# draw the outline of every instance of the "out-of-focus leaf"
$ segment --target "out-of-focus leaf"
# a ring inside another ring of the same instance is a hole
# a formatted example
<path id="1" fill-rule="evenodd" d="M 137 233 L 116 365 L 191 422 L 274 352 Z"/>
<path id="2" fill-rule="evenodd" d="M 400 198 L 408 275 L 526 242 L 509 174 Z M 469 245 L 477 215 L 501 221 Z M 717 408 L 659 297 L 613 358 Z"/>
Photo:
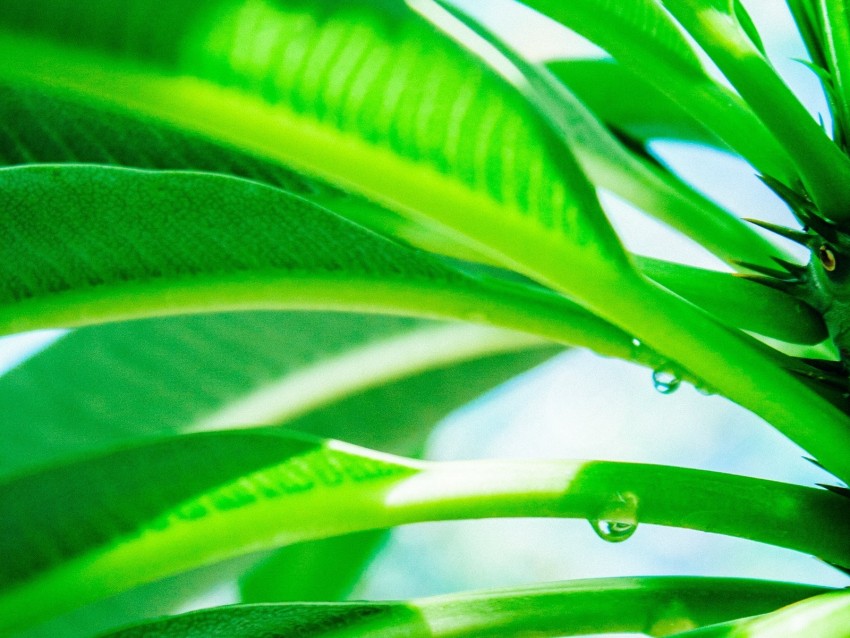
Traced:
<path id="1" fill-rule="evenodd" d="M 787 149 L 783 149 L 745 103 L 735 94 L 716 82 L 694 61 L 696 57 L 680 28 L 659 3 L 652 0 L 635 0 L 626 4 L 609 2 L 605 0 L 575 0 L 568 2 L 553 0 L 526 0 L 526 4 L 586 37 L 612 55 L 617 61 L 680 105 L 710 131 L 762 173 L 790 183 L 796 178 L 796 170 Z"/>
<path id="2" fill-rule="evenodd" d="M 805 188 L 824 216 L 837 221 L 850 219 L 846 203 L 850 198 L 850 160 L 827 136 L 821 127 L 811 116 L 752 41 L 736 15 L 734 4 L 723 0 L 663 0 L 663 5 L 672 13 L 709 55 L 781 145 L 794 164 Z M 767 171 L 767 175 L 784 179 Z"/>
<path id="3" fill-rule="evenodd" d="M 495 68 L 501 56 L 515 67 L 521 77 L 513 81 L 517 89 L 548 122 L 566 146 L 574 152 L 582 168 L 594 184 L 615 194 L 665 224 L 694 239 L 710 251 L 730 263 L 742 262 L 773 266 L 772 257 L 782 256 L 781 251 L 742 220 L 696 191 L 662 167 L 635 153 L 614 136 L 581 101 L 544 66 L 528 61 L 517 51 L 491 30 L 445 0 L 410 0 L 426 16 L 432 15 L 439 22 L 439 12 L 448 12 L 467 28 L 463 31 L 448 31 L 453 37 L 474 47 L 474 40 L 463 32 L 469 31 L 495 49 L 492 53 L 482 50 L 479 54 Z"/>
<path id="4" fill-rule="evenodd" d="M 850 624 L 850 595 L 846 592 L 835 592 L 823 594 L 762 616 L 740 620 L 734 620 L 724 624 L 686 632 L 674 635 L 686 638 L 845 638 Z"/>
<path id="5" fill-rule="evenodd" d="M 352 638 L 402 636 L 428 638 L 463 636 L 528 635 L 544 637 L 614 632 L 643 633 L 698 626 L 722 620 L 774 610 L 778 607 L 829 591 L 818 587 L 766 581 L 711 578 L 662 577 L 597 579 L 450 595 L 403 602 L 367 603 L 244 605 L 211 609 L 154 621 L 115 632 L 102 638 L 265 638 L 272 635 L 281 636 Z"/>
<path id="6" fill-rule="evenodd" d="M 296 545 L 281 549 L 243 575 L 239 581 L 241 602 L 250 603 L 301 601 L 315 601 L 332 602 L 344 600 L 357 584 L 365 568 L 386 541 L 387 532 L 370 530 Z"/>
<path id="7" fill-rule="evenodd" d="M 655 139 L 664 139 L 698 143 L 729 151 L 728 147 L 715 135 L 678 103 L 641 77 L 613 59 L 569 59 L 548 61 L 546 65 L 579 99 L 609 127 L 643 142 Z"/>

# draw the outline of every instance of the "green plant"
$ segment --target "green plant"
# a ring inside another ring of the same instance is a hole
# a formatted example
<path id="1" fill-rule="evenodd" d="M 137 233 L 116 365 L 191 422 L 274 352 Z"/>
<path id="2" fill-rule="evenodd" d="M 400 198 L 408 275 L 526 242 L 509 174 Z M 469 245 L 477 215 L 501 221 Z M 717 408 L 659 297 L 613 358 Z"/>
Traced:
<path id="1" fill-rule="evenodd" d="M 626 540 L 639 521 L 722 533 L 805 552 L 840 567 L 850 565 L 848 491 L 838 484 L 821 489 L 680 468 L 604 462 L 414 461 L 437 417 L 569 345 L 650 367 L 663 390 L 685 381 L 738 402 L 800 445 L 841 482 L 850 478 L 850 432 L 846 356 L 850 97 L 850 25 L 843 0 L 788 0 L 828 98 L 834 125 L 831 137 L 808 115 L 768 62 L 754 25 L 738 0 L 525 1 L 605 49 L 614 60 L 531 63 L 475 19 L 441 0 L 299 0 L 133 1 L 1 0 L 0 5 L 0 148 L 3 233 L 0 245 L 0 329 L 5 334 L 50 327 L 80 328 L 1 380 L 0 629 L 6 635 L 80 606 L 77 620 L 93 633 L 158 615 L 181 597 L 241 573 L 244 602 L 302 595 L 337 601 L 368 560 L 383 528 L 416 521 L 503 516 L 586 517 L 603 539 Z M 774 582 L 672 577 L 611 579 L 450 596 L 406 603 L 288 603 L 224 607 L 117 630 L 116 636 L 571 635 L 609 631 L 721 636 L 848 636 L 850 598 L 846 592 Z M 771 229 L 807 245 L 817 257 L 804 267 L 750 226 L 699 193 L 653 156 L 646 144 L 660 137 L 721 148 L 745 159 L 792 208 L 805 230 Z M 604 188 L 705 246 L 743 275 L 714 272 L 629 254 L 608 221 L 595 188 Z M 136 590 L 119 609 L 85 605 L 133 587 L 182 573 L 179 580 Z M 299 561 L 305 566 L 294 585 L 268 576 Z M 697 45 L 714 61 L 734 89 L 705 72 Z M 311 540 L 262 558 L 255 553 Z"/>

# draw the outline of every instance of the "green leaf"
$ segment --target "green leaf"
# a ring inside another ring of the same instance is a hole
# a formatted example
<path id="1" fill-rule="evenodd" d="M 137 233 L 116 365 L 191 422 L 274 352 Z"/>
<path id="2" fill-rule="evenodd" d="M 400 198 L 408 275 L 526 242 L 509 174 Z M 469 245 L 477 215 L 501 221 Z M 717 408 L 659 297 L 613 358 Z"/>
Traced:
<path id="1" fill-rule="evenodd" d="M 790 12 L 813 65 L 823 70 L 827 68 L 824 46 L 823 30 L 819 14 L 811 0 L 785 0 Z"/>
<path id="2" fill-rule="evenodd" d="M 123 24 L 131 49 L 116 52 L 114 39 L 99 28 L 116 17 L 98 4 L 50 7 L 51 19 L 44 20 L 37 7 L 4 7 L 2 24 L 20 32 L 0 41 L 2 52 L 17 55 L 26 47 L 30 73 L 17 64 L 2 65 L 0 75 L 64 86 L 102 100 L 115 101 L 237 144 L 331 181 L 405 213 L 430 217 L 465 235 L 498 230 L 496 238 L 515 234 L 526 245 L 539 235 L 558 234 L 560 249 L 573 252 L 578 260 L 599 262 L 599 251 L 606 252 L 605 267 L 614 268 L 620 246 L 580 175 L 563 159 L 538 152 L 547 139 L 519 97 L 461 50 L 445 40 L 398 2 L 391 12 L 366 1 L 336 6 L 303 4 L 280 7 L 256 1 L 210 5 L 202 11 L 188 9 L 175 27 L 183 33 L 155 58 L 137 43 L 146 41 L 146 30 L 160 19 L 156 3 L 138 0 L 129 12 L 137 19 Z M 240 36 L 261 20 L 269 39 L 255 50 Z M 68 46 L 82 35 L 74 27 L 86 30 L 86 48 Z M 403 61 L 378 72 L 388 55 Z M 277 54 L 292 40 L 291 59 Z M 338 56 L 353 66 L 344 69 L 333 64 Z M 50 20 L 70 12 L 63 27 Z M 489 250 L 492 237 L 482 237 L 481 245 Z M 433 99 L 423 103 L 420 97 L 425 90 Z M 157 16 L 148 25 L 141 16 Z M 38 35 L 55 38 L 52 45 Z M 341 74 L 359 80 L 347 83 Z"/>
<path id="3" fill-rule="evenodd" d="M 0 426 L 5 442 L 0 459 L 3 474 L 77 453 L 156 434 L 196 428 L 240 402 L 254 403 L 247 398 L 269 394 L 267 389 L 284 386 L 287 379 L 312 378 L 359 362 L 370 366 L 357 377 L 326 377 L 319 387 L 325 394 L 298 396 L 289 390 L 287 411 L 299 429 L 327 436 L 344 437 L 395 453 L 417 454 L 429 427 L 453 407 L 467 401 L 557 351 L 555 347 L 483 328 L 429 325 L 414 320 L 329 313 L 244 313 L 136 321 L 75 331 L 45 351 L 0 378 Z M 373 422 L 372 429 L 360 429 L 358 416 L 368 414 L 383 398 L 409 393 L 417 393 Z M 279 402 L 269 401 L 266 413 L 253 412 L 257 420 L 280 421 Z M 417 344 L 419 336 L 431 345 L 442 337 L 447 343 L 427 359 Z M 395 352 L 396 359 L 380 361 L 378 356 Z M 463 338 L 464 346 L 451 349 Z"/>
<path id="4" fill-rule="evenodd" d="M 251 154 L 178 129 L 163 122 L 102 104 L 96 107 L 69 92 L 17 82 L 0 84 L 0 120 L 16 123 L 14 127 L 0 127 L 0 165 L 79 163 L 108 165 L 147 169 L 186 170 L 218 173 L 248 179 L 293 193 L 384 235 L 422 248 L 480 258 L 471 247 L 458 245 L 435 229 L 409 219 L 375 203 Z"/>
<path id="5" fill-rule="evenodd" d="M 850 130 L 850 56 L 850 15 L 845 3 L 832 0 L 826 0 L 818 4 L 818 9 L 821 13 L 822 37 L 820 42 L 825 60 L 825 68 L 829 73 L 833 112 L 841 147 L 846 150 L 847 135 Z"/>
<path id="6" fill-rule="evenodd" d="M 500 317 L 516 312 L 514 327 L 535 332 L 549 320 L 556 332 L 572 332 L 579 326 L 569 308 L 604 330 L 606 326 L 574 304 L 545 291 L 470 278 L 441 260 L 387 241 L 293 195 L 230 177 L 192 173 L 155 173 L 103 167 L 74 166 L 9 168 L 0 172 L 5 195 L 3 221 L 14 241 L 4 244 L 0 269 L 0 332 L 51 326 L 69 326 L 157 314 L 242 309 L 318 308 L 412 313 L 503 323 Z M 620 351 L 627 356 L 632 348 L 626 335 L 619 333 Z M 604 342 L 619 332 L 610 328 Z M 507 299 L 517 293 L 513 307 Z"/>
<path id="7" fill-rule="evenodd" d="M 543 66 L 530 62 L 485 26 L 444 0 L 416 0 L 412 5 L 441 25 L 440 13 L 449 13 L 467 28 L 463 30 L 446 30 L 451 36 L 476 51 L 476 40 L 484 40 L 494 51 L 483 50 L 478 54 L 495 69 L 501 61 L 509 62 L 520 74 L 513 83 L 576 156 L 582 168 L 594 184 L 615 194 L 669 226 L 696 240 L 719 257 L 733 263 L 742 261 L 773 266 L 772 256 L 780 256 L 780 251 L 736 216 L 707 199 L 663 168 L 635 154 L 611 134 L 590 110 Z"/>
<path id="8" fill-rule="evenodd" d="M 0 573 L 0 618 L 6 631 L 145 582 L 235 556 L 301 541 L 419 521 L 512 516 L 560 516 L 673 525 L 733 535 L 811 553 L 838 565 L 850 560 L 843 531 L 850 518 L 843 497 L 821 490 L 701 471 L 633 464 L 559 461 L 543 462 L 478 461 L 447 463 L 422 463 L 337 442 L 307 438 L 271 428 L 249 431 L 225 431 L 160 439 L 14 478 L 0 485 L 0 549 L 7 558 Z M 706 506 L 697 511 L 687 506 L 697 497 Z"/>
<path id="9" fill-rule="evenodd" d="M 755 112 L 792 159 L 804 186 L 824 216 L 837 221 L 849 219 L 846 202 L 850 199 L 850 161 L 830 139 L 806 110 L 746 34 L 735 14 L 733 3 L 726 0 L 663 0 L 663 3 L 705 50 Z"/>
<path id="10" fill-rule="evenodd" d="M 115 632 L 104 638 L 137 638 L 155 636 L 166 638 L 259 638 L 272 635 L 295 635 L 305 638 L 324 636 L 403 636 L 436 638 L 454 636 L 513 635 L 558 636 L 608 632 L 653 632 L 702 625 L 723 619 L 755 614 L 828 591 L 817 587 L 755 580 L 675 577 L 645 577 L 641 578 L 597 579 L 449 595 L 406 602 L 315 604 L 241 605 L 200 611 L 154 621 Z"/>
<path id="11" fill-rule="evenodd" d="M 709 77 L 695 61 L 695 55 L 679 27 L 666 11 L 655 0 L 635 0 L 626 4 L 609 2 L 605 0 L 575 0 L 567 3 L 554 0 L 526 0 L 525 4 L 556 20 L 587 38 L 607 51 L 621 64 L 679 104 L 708 129 L 762 173 L 792 183 L 797 176 L 788 149 L 783 149 L 743 101 Z"/>
<path id="12" fill-rule="evenodd" d="M 636 257 L 637 264 L 645 275 L 720 319 L 724 324 L 787 342 L 812 345 L 820 343 L 828 338 L 825 325 L 819 314 L 809 305 L 797 298 L 778 290 L 733 274 L 691 267 L 684 265 L 646 257 Z"/>
<path id="13" fill-rule="evenodd" d="M 755 24 L 743 3 L 739 0 L 733 0 L 733 8 L 734 14 L 739 24 L 755 48 L 766 58 L 767 54 L 761 37 Z"/>
<path id="14" fill-rule="evenodd" d="M 576 278 L 576 263 L 563 258 L 570 256 L 541 237 L 537 239 L 538 251 L 528 251 L 526 246 L 511 244 L 510 238 L 488 235 L 479 238 L 511 258 L 524 274 L 578 299 L 598 315 L 632 333 L 639 342 L 648 344 L 672 361 L 662 367 L 669 372 L 691 375 L 701 387 L 711 388 L 759 414 L 780 431 L 816 456 L 821 463 L 839 477 L 850 477 L 850 459 L 837 451 L 850 445 L 850 418 L 839 409 L 806 388 L 777 367 L 775 358 L 761 348 L 720 326 L 699 310 L 628 270 L 611 267 L 594 269 L 594 279 Z M 448 12 L 439 18 L 442 28 L 449 30 L 468 28 Z M 764 402 L 765 393 L 786 397 L 782 403 Z M 538 114 L 553 131 L 555 127 L 551 117 Z M 812 419 L 821 425 L 814 433 L 810 426 Z M 563 138 L 556 139 L 567 153 Z"/>
<path id="15" fill-rule="evenodd" d="M 296 545 L 281 549 L 239 578 L 241 603 L 251 603 L 301 601 L 317 601 L 332 602 L 344 600 L 356 586 L 365 568 L 386 541 L 387 533 L 383 530 L 360 532 Z"/>
<path id="16" fill-rule="evenodd" d="M 846 591 L 823 594 L 762 616 L 733 621 L 724 624 L 674 635 L 684 638 L 779 638 L 844 638 L 850 625 L 850 595 Z"/>
<path id="17" fill-rule="evenodd" d="M 561 81 L 600 119 L 610 128 L 643 142 L 655 139 L 663 139 L 692 142 L 725 150 L 731 150 L 723 142 L 677 102 L 623 65 L 611 59 L 591 60 L 577 59 L 547 61 L 546 65 L 557 78 Z"/>
<path id="18" fill-rule="evenodd" d="M 406 335 L 430 334 L 435 327 L 410 319 L 329 313 L 237 313 L 134 321 L 77 330 L 0 378 L 0 431 L 4 440 L 0 461 L 5 472 L 168 431 L 178 431 L 273 381 L 342 356 L 347 352 Z M 501 353 L 492 352 L 492 342 L 465 329 L 466 339 L 483 347 L 476 359 L 466 359 L 473 349 L 460 350 L 456 362 L 435 361 L 435 366 L 390 384 L 361 391 L 295 419 L 293 427 L 325 436 L 343 437 L 394 453 L 417 454 L 433 424 L 450 410 L 550 356 L 557 349 L 545 345 Z M 187 597 L 199 595 L 218 580 L 235 579 L 246 566 L 246 561 L 197 577 L 192 573 L 160 589 L 128 592 L 115 600 L 60 617 L 41 628 L 37 636 L 87 636 L 127 622 L 167 612 Z M 354 571 L 364 563 L 333 555 L 333 569 L 323 566 L 332 556 L 321 552 L 322 542 L 297 544 L 281 550 L 282 556 L 269 558 L 272 565 L 294 561 L 300 566 L 309 560 L 314 568 L 293 578 L 289 570 L 269 579 L 250 577 L 252 600 L 266 600 L 285 591 L 300 600 L 319 591 L 309 585 L 344 586 L 336 580 L 344 562 Z"/>

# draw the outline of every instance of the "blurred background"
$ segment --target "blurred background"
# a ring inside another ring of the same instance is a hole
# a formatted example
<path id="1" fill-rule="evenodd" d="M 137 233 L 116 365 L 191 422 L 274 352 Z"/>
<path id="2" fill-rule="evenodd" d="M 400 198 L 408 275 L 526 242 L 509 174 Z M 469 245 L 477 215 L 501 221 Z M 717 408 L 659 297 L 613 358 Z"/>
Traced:
<path id="1" fill-rule="evenodd" d="M 426 456 L 433 459 L 513 458 L 581 458 L 658 463 L 723 471 L 805 484 L 829 481 L 827 475 L 802 458 L 802 452 L 753 415 L 717 396 L 704 396 L 685 384 L 668 396 L 654 390 L 650 371 L 581 351 L 569 352 L 495 390 L 442 421 L 429 443 Z M 395 599 L 550 580 L 627 575 L 678 574 L 751 577 L 846 586 L 848 577 L 815 559 L 770 547 L 708 534 L 642 525 L 626 543 L 604 543 L 584 520 L 488 520 L 422 524 L 396 529 L 355 590 L 352 598 Z M 717 152 L 664 142 L 653 149 L 693 184 L 740 215 L 793 225 L 789 214 L 746 165 Z M 536 59 L 599 56 L 597 48 L 505 0 L 463 3 Z M 829 119 L 815 75 L 794 59 L 806 57 L 783 3 L 774 0 L 746 1 L 776 67 L 813 113 Z M 602 192 L 602 200 L 629 247 L 636 252 L 723 270 L 722 264 L 698 246 L 660 226 Z M 0 375 L 64 334 L 54 330 L 0 339 Z M 230 602 L 235 590 L 223 587 L 212 602 Z"/>

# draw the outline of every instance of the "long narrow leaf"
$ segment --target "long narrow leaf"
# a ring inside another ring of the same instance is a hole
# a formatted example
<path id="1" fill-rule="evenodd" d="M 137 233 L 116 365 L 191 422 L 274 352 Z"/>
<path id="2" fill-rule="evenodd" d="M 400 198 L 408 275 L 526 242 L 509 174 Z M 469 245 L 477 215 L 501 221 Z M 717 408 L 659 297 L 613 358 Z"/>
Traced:
<path id="1" fill-rule="evenodd" d="M 827 339 L 827 332 L 822 319 L 811 306 L 792 296 L 773 288 L 727 273 L 702 269 L 651 258 L 637 257 L 636 261 L 645 275 L 719 318 L 726 324 L 773 338 L 794 343 L 817 344 Z"/>
<path id="2" fill-rule="evenodd" d="M 393 244 L 297 197 L 245 181 L 219 176 L 188 173 L 148 173 L 123 169 L 81 166 L 47 167 L 8 168 L 0 172 L 5 197 L 2 212 L 7 240 L 2 245 L 0 331 L 8 333 L 37 327 L 77 325 L 156 314 L 241 309 L 319 308 L 397 312 L 480 320 L 506 326 L 499 317 L 515 313 L 513 327 L 533 330 L 549 322 L 570 333 L 580 326 L 579 316 L 609 332 L 604 341 L 619 333 L 557 295 L 470 278 L 430 255 Z M 621 353 L 631 352 L 630 338 L 619 332 Z M 539 303 L 552 308 L 548 314 L 530 310 Z M 512 289 L 520 296 L 512 308 L 507 300 Z M 455 301 L 438 302 L 441 289 Z M 578 314 L 570 318 L 571 306 Z"/>
<path id="3" fill-rule="evenodd" d="M 724 619 L 759 613 L 827 591 L 822 588 L 764 581 L 711 578 L 646 577 L 642 578 L 600 579 L 458 594 L 400 602 L 324 604 L 248 605 L 212 609 L 155 621 L 122 630 L 102 638 L 139 638 L 153 636 L 164 638 L 259 638 L 271 635 L 296 635 L 303 638 L 335 637 L 370 638 L 397 636 L 430 638 L 508 635 L 560 636 L 607 632 L 661 632 L 678 627 L 698 626 Z"/>
<path id="4" fill-rule="evenodd" d="M 784 609 L 759 617 L 734 621 L 722 625 L 676 634 L 684 638 L 841 638 L 845 638 L 850 624 L 850 594 L 842 592 L 824 594 L 792 605 Z"/>
<path id="5" fill-rule="evenodd" d="M 781 251 L 728 211 L 715 204 L 664 170 L 635 155 L 615 138 L 586 106 L 582 103 L 544 67 L 527 61 L 494 33 L 444 0 L 411 0 L 411 4 L 427 15 L 429 6 L 438 6 L 454 15 L 494 48 L 496 55 L 504 56 L 521 74 L 515 85 L 531 104 L 547 119 L 577 157 L 583 169 L 593 183 L 614 193 L 671 227 L 694 239 L 721 258 L 731 262 L 742 261 L 773 265 L 772 257 L 779 256 Z M 495 66 L 497 58 L 481 54 Z M 459 33 L 455 36 L 464 43 L 464 35 Z"/>
<path id="6" fill-rule="evenodd" d="M 546 66 L 561 81 L 599 118 L 610 128 L 643 142 L 654 139 L 663 139 L 693 142 L 729 151 L 729 147 L 679 104 L 641 77 L 613 59 L 590 60 L 580 59 L 559 59 L 546 62 Z"/>
<path id="7" fill-rule="evenodd" d="M 7 631 L 63 610 L 168 575 L 241 554 L 306 540 L 424 520 L 517 516 L 579 517 L 626 524 L 657 523 L 729 534 L 815 554 L 835 564 L 846 564 L 849 557 L 843 531 L 850 515 L 842 497 L 826 491 L 715 473 L 656 466 L 595 462 L 472 461 L 440 464 L 416 462 L 332 441 L 304 438 L 278 430 L 209 433 L 165 439 L 14 478 L 0 486 L 0 548 L 6 557 L 0 572 L 0 616 Z M 702 505 L 697 511 L 690 506 L 696 497 Z"/>
<path id="8" fill-rule="evenodd" d="M 695 38 L 711 57 L 791 157 L 808 192 L 825 216 L 838 221 L 849 218 L 846 203 L 850 198 L 850 161 L 828 137 L 747 36 L 737 20 L 732 3 L 725 0 L 663 0 L 664 4 Z"/>
<path id="9" fill-rule="evenodd" d="M 839 140 L 846 144 L 846 137 L 850 129 L 850 14 L 845 4 L 834 0 L 824 0 L 818 3 L 822 16 L 823 36 L 821 44 L 823 48 L 826 66 L 831 82 L 831 96 L 834 102 L 836 129 L 840 134 Z"/>
<path id="10" fill-rule="evenodd" d="M 609 2 L 605 0 L 575 0 L 568 2 L 553 0 L 526 0 L 525 4 L 549 16 L 586 37 L 607 51 L 619 62 L 680 104 L 694 117 L 761 172 L 791 183 L 797 175 L 787 149 L 782 148 L 764 126 L 738 97 L 715 82 L 693 61 L 695 53 L 681 54 L 682 49 L 690 46 L 673 19 L 655 0 L 635 0 L 626 4 Z M 672 50 L 668 43 L 676 40 L 678 55 L 671 55 Z"/>

